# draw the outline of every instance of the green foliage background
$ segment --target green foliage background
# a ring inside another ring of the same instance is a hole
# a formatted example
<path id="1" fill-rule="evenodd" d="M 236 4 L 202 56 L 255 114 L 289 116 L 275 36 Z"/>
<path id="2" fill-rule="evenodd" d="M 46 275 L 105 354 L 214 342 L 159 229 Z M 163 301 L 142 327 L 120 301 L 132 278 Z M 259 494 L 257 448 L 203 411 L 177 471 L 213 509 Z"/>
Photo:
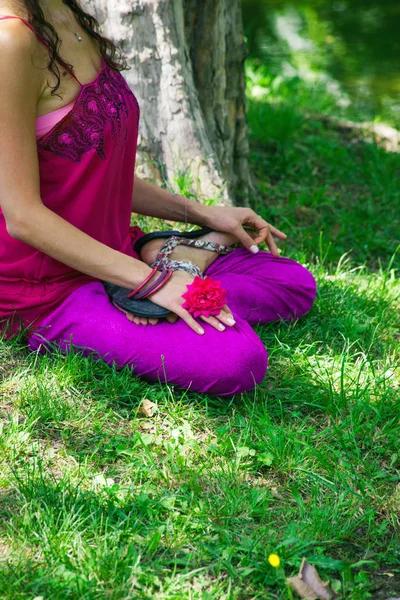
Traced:
<path id="1" fill-rule="evenodd" d="M 287 79 L 298 77 L 310 82 L 317 80 L 336 97 L 337 103 L 331 107 L 336 112 L 343 112 L 355 120 L 381 120 L 396 125 L 400 124 L 400 76 L 398 66 L 398 58 L 400 54 L 400 39 L 398 35 L 400 24 L 400 5 L 392 0 L 290 0 L 242 0 L 245 28 L 251 58 L 266 66 L 270 75 Z"/>

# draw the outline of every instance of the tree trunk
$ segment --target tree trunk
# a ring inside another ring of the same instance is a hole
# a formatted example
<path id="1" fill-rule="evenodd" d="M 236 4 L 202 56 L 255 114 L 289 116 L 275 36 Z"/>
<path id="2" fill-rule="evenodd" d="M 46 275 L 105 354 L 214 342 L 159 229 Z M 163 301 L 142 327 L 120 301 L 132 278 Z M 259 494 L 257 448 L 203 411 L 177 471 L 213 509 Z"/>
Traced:
<path id="1" fill-rule="evenodd" d="M 141 106 L 141 119 L 138 161 L 138 174 L 159 183 L 172 183 L 179 174 L 191 173 L 192 177 L 192 190 L 199 198 L 217 198 L 225 204 L 232 202 L 246 203 L 249 183 L 247 128 L 245 118 L 245 87 L 243 66 L 247 51 L 243 37 L 240 0 L 82 0 L 83 7 L 97 17 L 106 35 L 121 45 L 128 59 L 130 69 L 125 75 Z"/>

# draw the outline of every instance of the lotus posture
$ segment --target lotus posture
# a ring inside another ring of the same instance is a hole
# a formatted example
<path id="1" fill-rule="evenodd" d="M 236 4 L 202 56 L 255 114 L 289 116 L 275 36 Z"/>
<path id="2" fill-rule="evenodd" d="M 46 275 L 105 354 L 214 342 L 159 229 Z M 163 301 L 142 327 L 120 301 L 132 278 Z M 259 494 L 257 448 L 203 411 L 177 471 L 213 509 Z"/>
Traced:
<path id="1" fill-rule="evenodd" d="M 248 208 L 208 207 L 160 188 L 134 176 L 140 113 L 147 110 L 145 103 L 141 106 L 123 78 L 124 58 L 114 44 L 102 36 L 94 18 L 82 10 L 76 0 L 0 0 L 0 323 L 8 336 L 24 328 L 30 348 L 45 351 L 57 346 L 66 353 L 72 349 L 95 356 L 121 368 L 129 364 L 135 376 L 221 396 L 250 390 L 265 377 L 268 353 L 251 326 L 276 320 L 298 318 L 311 309 L 315 296 L 315 281 L 309 272 L 296 262 L 280 257 L 274 239 L 287 237 Z M 131 223 L 132 212 L 200 227 L 192 231 L 143 232 Z M 258 246 L 265 241 L 270 251 L 258 251 Z"/>

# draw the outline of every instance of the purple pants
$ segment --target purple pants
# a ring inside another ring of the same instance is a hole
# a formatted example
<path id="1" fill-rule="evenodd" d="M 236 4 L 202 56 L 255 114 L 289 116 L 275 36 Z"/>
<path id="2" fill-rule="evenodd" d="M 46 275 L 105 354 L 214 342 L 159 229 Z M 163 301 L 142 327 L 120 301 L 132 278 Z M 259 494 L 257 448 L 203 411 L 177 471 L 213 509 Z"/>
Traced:
<path id="1" fill-rule="evenodd" d="M 161 322 L 154 326 L 138 326 L 128 320 L 125 315 L 112 305 L 101 283 L 94 282 L 83 286 L 74 292 L 50 315 L 43 321 L 39 329 L 30 338 L 30 347 L 34 350 L 43 350 L 48 342 L 55 344 L 65 353 L 73 346 L 86 355 L 91 354 L 121 368 L 127 365 L 133 368 L 134 374 L 150 381 L 168 382 L 179 387 L 222 396 L 246 392 L 254 388 L 265 376 L 268 360 L 267 350 L 250 325 L 264 324 L 281 319 L 289 320 L 301 317 L 311 309 L 316 295 L 315 281 L 310 272 L 294 261 L 284 258 L 275 258 L 265 251 L 254 255 L 245 249 L 237 249 L 228 255 L 220 257 L 209 267 L 207 274 L 220 281 L 228 292 L 228 304 L 236 319 L 236 325 L 221 333 L 203 322 L 206 334 L 201 336 L 192 331 L 182 319 L 173 324 Z"/>

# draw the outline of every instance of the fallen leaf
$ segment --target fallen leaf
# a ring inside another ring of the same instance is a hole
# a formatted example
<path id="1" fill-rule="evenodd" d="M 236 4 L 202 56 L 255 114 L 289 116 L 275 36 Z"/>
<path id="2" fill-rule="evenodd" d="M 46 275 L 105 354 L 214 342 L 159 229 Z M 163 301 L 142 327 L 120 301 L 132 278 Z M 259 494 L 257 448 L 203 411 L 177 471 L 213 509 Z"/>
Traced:
<path id="1" fill-rule="evenodd" d="M 149 400 L 144 398 L 139 408 L 139 413 L 146 417 L 152 417 L 157 409 L 157 405 Z"/>
<path id="2" fill-rule="evenodd" d="M 394 574 L 389 572 L 383 572 L 382 575 L 386 576 L 391 578 L 394 577 Z"/>
<path id="3" fill-rule="evenodd" d="M 310 565 L 304 557 L 298 575 L 287 580 L 290 586 L 299 596 L 305 600 L 332 600 L 337 596 L 330 588 L 329 582 L 323 582 L 320 577 L 315 567 Z"/>
<path id="4" fill-rule="evenodd" d="M 287 581 L 290 586 L 302 599 L 309 600 L 318 600 L 318 597 L 309 586 L 302 581 L 299 576 L 295 576 L 287 579 Z"/>

